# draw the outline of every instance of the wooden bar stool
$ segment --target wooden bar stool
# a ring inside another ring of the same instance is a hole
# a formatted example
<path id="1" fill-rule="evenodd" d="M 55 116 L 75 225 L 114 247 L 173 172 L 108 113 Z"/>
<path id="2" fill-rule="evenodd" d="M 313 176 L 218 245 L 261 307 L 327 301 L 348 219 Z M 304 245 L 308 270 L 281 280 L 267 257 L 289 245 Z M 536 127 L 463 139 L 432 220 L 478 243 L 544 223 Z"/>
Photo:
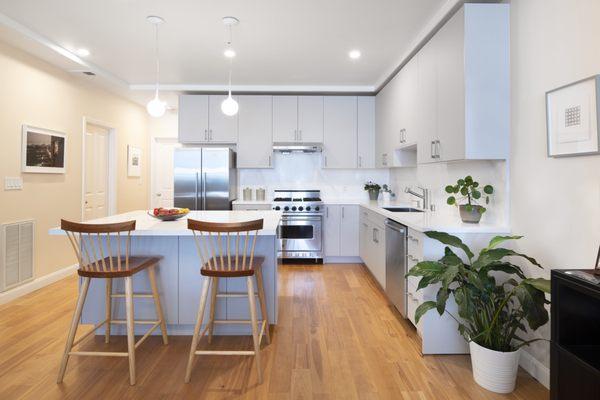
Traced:
<path id="1" fill-rule="evenodd" d="M 269 329 L 261 267 L 264 261 L 264 257 L 254 257 L 254 253 L 258 231 L 263 228 L 263 219 L 237 223 L 216 223 L 199 221 L 188 219 L 188 229 L 192 230 L 197 249 L 201 262 L 200 272 L 204 277 L 199 308 L 186 370 L 185 382 L 189 383 L 191 376 L 193 360 L 195 355 L 206 355 L 210 354 L 225 355 L 254 355 L 259 383 L 262 383 L 262 373 L 260 365 L 260 344 L 264 334 L 268 343 L 270 343 Z M 197 347 L 200 339 L 208 332 L 208 340 L 211 344 L 214 324 L 227 323 L 251 324 L 254 349 L 253 351 L 198 351 Z M 250 320 L 215 320 L 215 304 L 217 299 L 227 297 L 246 297 L 245 293 L 218 293 L 218 283 L 220 278 L 232 278 L 235 277 L 246 277 L 247 283 L 247 295 L 249 303 Z M 209 286 L 212 286 L 210 314 L 206 327 L 200 332 L 209 291 Z M 258 294 L 262 317 L 260 331 L 258 325 L 255 297 Z M 258 293 L 254 289 L 253 275 L 256 279 Z M 235 242 L 233 256 L 232 253 L 232 242 Z M 251 240 L 251 247 L 248 254 L 248 245 Z M 253 235 L 249 235 L 251 231 L 255 231 Z M 242 241 L 243 248 L 239 249 Z"/>
<path id="2" fill-rule="evenodd" d="M 130 384 L 135 385 L 135 350 L 155 330 L 160 326 L 164 345 L 168 344 L 166 325 L 159 297 L 155 274 L 155 268 L 159 261 L 160 257 L 146 257 L 130 256 L 131 231 L 135 230 L 136 221 L 108 224 L 84 224 L 61 220 L 61 229 L 66 232 L 78 259 L 79 264 L 78 275 L 84 279 L 73 317 L 60 367 L 57 383 L 62 382 L 70 356 L 102 356 L 129 357 L 129 366 Z M 95 325 L 92 330 L 76 341 L 74 340 L 92 277 L 106 279 L 106 319 Z M 105 342 L 109 342 L 111 324 L 126 324 L 128 352 L 73 351 L 73 347 L 82 341 L 102 326 L 106 325 Z M 157 316 L 155 321 L 134 320 L 134 311 L 133 298 L 153 298 Z M 132 276 L 144 269 L 148 270 L 152 294 L 133 294 Z M 124 298 L 126 303 L 126 320 L 111 319 L 112 298 Z M 112 294 L 112 278 L 125 278 L 125 293 Z M 151 325 L 153 326 L 135 343 L 134 324 Z M 122 233 L 126 233 L 126 239 L 123 247 L 121 241 Z M 111 236 L 114 243 L 111 247 Z M 124 256 L 121 255 L 124 246 Z"/>

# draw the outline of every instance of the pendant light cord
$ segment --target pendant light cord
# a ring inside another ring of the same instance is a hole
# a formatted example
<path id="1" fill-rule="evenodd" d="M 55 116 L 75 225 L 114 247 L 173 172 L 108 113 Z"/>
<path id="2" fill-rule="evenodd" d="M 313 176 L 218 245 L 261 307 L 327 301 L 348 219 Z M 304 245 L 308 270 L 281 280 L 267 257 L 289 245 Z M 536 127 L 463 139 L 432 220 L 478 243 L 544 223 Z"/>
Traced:
<path id="1" fill-rule="evenodd" d="M 229 76 L 228 83 L 229 89 L 228 94 L 230 98 L 231 96 L 231 88 L 232 72 L 233 58 L 232 56 L 229 60 Z M 232 24 L 228 26 L 229 35 L 229 39 L 227 43 L 228 47 L 232 48 L 231 47 L 232 41 Z"/>
<path id="2" fill-rule="evenodd" d="M 155 24 L 155 48 L 156 70 L 156 80 L 155 93 L 155 97 L 158 98 L 159 86 L 159 75 L 160 71 L 159 54 L 158 32 L 158 24 Z"/>

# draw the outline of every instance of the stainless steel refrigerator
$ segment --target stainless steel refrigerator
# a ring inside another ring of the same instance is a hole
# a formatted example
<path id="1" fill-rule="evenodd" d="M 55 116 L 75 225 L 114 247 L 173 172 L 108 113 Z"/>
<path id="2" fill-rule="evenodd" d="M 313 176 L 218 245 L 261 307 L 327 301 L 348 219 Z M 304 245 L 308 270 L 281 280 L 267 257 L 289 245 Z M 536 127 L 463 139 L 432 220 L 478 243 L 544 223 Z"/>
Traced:
<path id="1" fill-rule="evenodd" d="M 236 154 L 229 148 L 196 147 L 194 148 L 181 148 L 175 149 L 174 158 L 174 206 L 196 210 L 228 210 L 232 209 L 232 203 L 237 197 L 237 183 Z"/>

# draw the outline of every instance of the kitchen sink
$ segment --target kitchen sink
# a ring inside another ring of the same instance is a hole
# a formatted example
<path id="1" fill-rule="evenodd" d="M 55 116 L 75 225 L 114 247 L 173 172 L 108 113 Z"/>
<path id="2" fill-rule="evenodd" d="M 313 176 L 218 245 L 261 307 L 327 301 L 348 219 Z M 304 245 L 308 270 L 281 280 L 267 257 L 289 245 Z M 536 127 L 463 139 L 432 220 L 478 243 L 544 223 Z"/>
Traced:
<path id="1" fill-rule="evenodd" d="M 421 213 L 424 211 L 419 209 L 408 207 L 383 207 L 385 210 L 393 212 L 398 212 L 410 213 L 412 212 L 417 213 Z"/>

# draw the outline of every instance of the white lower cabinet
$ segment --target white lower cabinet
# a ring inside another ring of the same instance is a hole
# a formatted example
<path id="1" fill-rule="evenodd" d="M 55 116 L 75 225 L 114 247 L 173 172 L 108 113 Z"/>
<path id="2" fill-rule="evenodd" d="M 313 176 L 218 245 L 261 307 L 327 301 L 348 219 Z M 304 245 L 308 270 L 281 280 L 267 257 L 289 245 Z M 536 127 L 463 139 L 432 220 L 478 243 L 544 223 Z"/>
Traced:
<path id="1" fill-rule="evenodd" d="M 359 206 L 355 205 L 325 205 L 323 229 L 324 241 L 324 252 L 326 257 L 354 257 L 359 256 Z"/>
<path id="2" fill-rule="evenodd" d="M 385 247 L 385 226 L 384 224 L 385 218 L 376 213 L 369 211 L 360 206 L 359 215 L 359 255 L 379 284 L 385 291 L 385 264 L 386 260 Z"/>

